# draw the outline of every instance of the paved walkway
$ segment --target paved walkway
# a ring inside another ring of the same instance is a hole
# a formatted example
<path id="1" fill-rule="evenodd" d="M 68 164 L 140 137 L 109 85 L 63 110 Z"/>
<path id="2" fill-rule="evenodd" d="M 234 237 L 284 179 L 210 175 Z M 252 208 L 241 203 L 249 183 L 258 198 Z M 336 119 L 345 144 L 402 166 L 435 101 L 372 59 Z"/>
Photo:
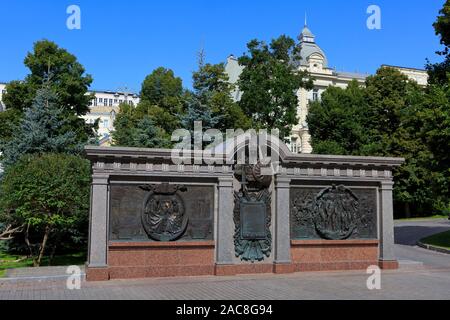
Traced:
<path id="1" fill-rule="evenodd" d="M 393 299 L 450 299 L 450 269 L 444 270 L 407 270 L 383 273 L 382 280 L 382 290 L 368 291 L 366 284 L 368 276 L 361 272 L 306 273 L 280 276 L 272 275 L 237 277 L 205 277 L 174 279 L 154 279 L 118 281 L 99 283 L 87 283 L 83 282 L 80 290 L 67 290 L 64 282 L 28 282 L 11 284 L 5 283 L 0 285 L 0 300 L 9 299 L 44 300 L 48 299 L 57 300 L 96 300 L 100 299 L 113 300 L 121 299 L 126 300 L 263 300 L 310 300 L 323 299 L 327 300 L 342 299 L 374 300 Z"/>
<path id="2" fill-rule="evenodd" d="M 442 220 L 427 222 L 396 222 L 396 250 L 400 260 L 417 262 L 421 264 L 402 264 L 401 270 L 382 272 L 382 290 L 368 290 L 366 283 L 369 276 L 363 272 L 341 272 L 301 273 L 289 275 L 271 275 L 228 277 L 205 277 L 133 280 L 92 283 L 82 282 L 81 290 L 67 290 L 66 280 L 58 279 L 51 281 L 16 281 L 0 280 L 0 300 L 10 299 L 44 300 L 48 299 L 63 300 L 96 300 L 100 299 L 115 300 L 119 299 L 142 300 L 273 300 L 308 300 L 323 299 L 327 300 L 342 299 L 374 300 L 393 299 L 450 299 L 450 255 L 440 254 L 416 247 L 416 241 L 425 236 L 450 229 L 450 222 Z M 19 276 L 29 276 L 31 271 L 22 270 L 15 273 Z M 35 275 L 41 276 L 43 271 L 50 271 L 50 269 L 33 271 Z"/>
<path id="3" fill-rule="evenodd" d="M 450 268 L 450 255 L 446 254 L 433 252 L 419 247 L 416 245 L 419 240 L 432 235 L 450 230 L 450 221 L 447 219 L 435 219 L 437 220 L 421 221 L 414 221 L 396 222 L 395 227 L 395 235 L 396 243 L 395 252 L 398 259 L 401 260 L 417 261 L 422 263 L 427 266 L 441 268 Z"/>

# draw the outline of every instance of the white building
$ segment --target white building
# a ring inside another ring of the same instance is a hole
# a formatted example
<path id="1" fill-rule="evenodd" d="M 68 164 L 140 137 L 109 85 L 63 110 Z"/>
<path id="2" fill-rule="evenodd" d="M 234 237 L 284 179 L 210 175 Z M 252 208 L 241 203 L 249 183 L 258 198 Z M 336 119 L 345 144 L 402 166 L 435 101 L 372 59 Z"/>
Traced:
<path id="1" fill-rule="evenodd" d="M 314 86 L 313 90 L 300 89 L 297 94 L 299 102 L 298 111 L 299 124 L 294 127 L 290 140 L 290 147 L 292 152 L 297 153 L 312 153 L 311 139 L 306 120 L 308 113 L 309 102 L 319 100 L 323 92 L 330 86 L 334 86 L 346 88 L 351 81 L 355 79 L 364 86 L 368 74 L 364 74 L 345 72 L 339 72 L 329 66 L 328 60 L 323 50 L 317 44 L 314 36 L 306 25 L 298 38 L 299 39 L 300 59 L 293 60 L 292 62 L 298 70 L 307 70 L 314 79 Z M 234 56 L 230 56 L 227 61 L 225 70 L 229 76 L 231 83 L 236 83 L 243 70 Z M 425 70 L 397 67 L 393 67 L 398 69 L 421 85 L 425 86 L 428 81 L 428 75 Z M 241 93 L 237 91 L 232 94 L 237 101 L 241 98 Z"/>
<path id="2" fill-rule="evenodd" d="M 0 81 L 0 112 L 4 111 L 5 108 L 3 102 L 2 98 L 6 91 L 5 88 L 6 90 L 6 83 L 1 83 Z"/>
<path id="3" fill-rule="evenodd" d="M 101 139 L 101 145 L 109 145 L 111 141 L 111 134 L 114 129 L 114 124 L 115 118 L 119 110 L 119 104 L 126 103 L 132 106 L 136 106 L 140 100 L 139 96 L 135 94 L 123 92 L 101 91 L 93 91 L 95 97 L 91 102 L 90 111 L 87 115 L 83 117 L 87 123 L 93 123 L 97 120 L 99 120 L 99 126 L 98 133 Z"/>
<path id="4" fill-rule="evenodd" d="M 95 97 L 91 102 L 90 111 L 86 116 L 83 116 L 87 123 L 93 123 L 97 120 L 99 120 L 99 126 L 98 133 L 100 137 L 102 145 L 108 145 L 111 141 L 111 133 L 114 129 L 114 122 L 116 114 L 119 112 L 119 105 L 122 103 L 126 103 L 130 105 L 135 106 L 139 103 L 140 99 L 137 94 L 124 92 L 100 91 L 92 91 L 87 94 L 93 93 Z M 2 101 L 3 96 L 6 91 L 6 83 L 0 83 L 0 112 L 4 111 L 5 107 Z"/>

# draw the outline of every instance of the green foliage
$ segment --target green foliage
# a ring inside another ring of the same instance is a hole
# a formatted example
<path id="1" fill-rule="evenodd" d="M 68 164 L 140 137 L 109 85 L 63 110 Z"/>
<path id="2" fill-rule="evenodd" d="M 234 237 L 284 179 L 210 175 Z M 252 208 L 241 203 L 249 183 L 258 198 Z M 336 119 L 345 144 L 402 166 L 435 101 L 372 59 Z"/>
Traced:
<path id="1" fill-rule="evenodd" d="M 331 87 L 324 92 L 320 101 L 311 102 L 309 109 L 309 114 L 307 120 L 312 138 L 315 153 L 321 154 L 350 155 L 361 155 L 365 154 L 364 149 L 368 142 L 368 133 L 362 122 L 366 118 L 367 108 L 364 93 L 364 89 L 360 87 L 356 79 L 345 89 L 335 87 Z"/>
<path id="2" fill-rule="evenodd" d="M 406 162 L 395 174 L 396 185 L 394 194 L 397 206 L 408 216 L 412 214 L 423 214 L 429 211 L 441 213 L 449 208 L 449 186 L 450 176 L 449 171 L 450 111 L 448 86 L 431 86 L 424 90 L 397 70 L 390 68 L 381 68 L 376 75 L 369 77 L 364 88 L 359 87 L 355 81 L 345 89 L 331 87 L 322 95 L 322 100 L 311 104 L 308 120 L 314 151 L 318 153 L 331 154 L 404 157 Z"/>
<path id="3" fill-rule="evenodd" d="M 156 125 L 151 116 L 146 114 L 142 115 L 140 110 L 126 104 L 122 104 L 120 107 L 120 111 L 115 120 L 115 130 L 112 134 L 114 145 L 121 146 L 147 148 L 168 148 L 171 146 L 170 142 L 170 138 L 164 130 Z"/>
<path id="4" fill-rule="evenodd" d="M 15 163 L 25 154 L 60 153 L 70 153 L 74 154 L 81 153 L 84 145 L 84 141 L 80 141 L 79 135 L 72 131 L 65 114 L 58 104 L 59 102 L 55 93 L 47 86 L 37 91 L 35 100 L 31 107 L 25 110 L 24 117 L 21 121 L 19 126 L 14 128 L 10 141 L 3 145 L 3 163 L 6 168 Z M 11 113 L 15 113 L 15 109 L 12 109 Z"/>
<path id="5" fill-rule="evenodd" d="M 19 125 L 21 121 L 22 117 L 22 112 L 15 109 L 9 109 L 0 113 L 0 152 L 3 152 L 5 145 L 11 141 L 13 134 Z"/>
<path id="6" fill-rule="evenodd" d="M 92 81 L 91 75 L 86 75 L 84 67 L 78 62 L 76 57 L 68 52 L 64 49 L 60 48 L 53 42 L 46 40 L 42 40 L 34 44 L 33 52 L 28 53 L 24 61 L 25 66 L 30 70 L 30 74 L 26 76 L 25 81 L 12 81 L 6 87 L 6 94 L 2 97 L 7 109 L 14 110 L 22 114 L 33 105 L 37 91 L 42 88 L 43 84 L 49 82 L 50 88 L 56 95 L 58 105 L 67 119 L 66 125 L 79 136 L 79 138 L 86 141 L 95 136 L 92 126 L 88 125 L 79 117 L 85 115 L 89 110 L 89 104 L 93 97 L 92 95 L 87 95 L 88 89 Z M 0 126 L 0 139 L 10 140 L 10 129 L 11 125 L 4 128 Z"/>
<path id="7" fill-rule="evenodd" d="M 50 244 L 49 236 L 67 234 L 69 229 L 77 229 L 86 224 L 88 216 L 90 189 L 90 165 L 88 161 L 75 156 L 60 154 L 46 154 L 42 155 L 23 156 L 17 163 L 6 170 L 0 189 L 0 208 L 2 222 L 12 223 L 16 225 L 27 225 L 27 231 L 24 238 L 31 242 L 28 245 L 36 265 L 40 264 L 46 249 Z M 28 234 L 34 234 L 34 239 L 39 238 L 38 244 L 32 244 Z M 83 230 L 86 235 L 87 230 Z"/>
<path id="8" fill-rule="evenodd" d="M 277 39 L 272 40 L 270 46 L 263 42 L 257 40 L 253 40 L 248 43 L 248 53 L 243 56 L 239 59 L 239 63 L 245 67 L 238 83 L 241 92 L 243 92 L 241 101 L 238 103 L 246 115 L 250 116 L 256 129 L 279 129 L 281 137 L 288 137 L 291 133 L 293 126 L 298 124 L 297 112 L 298 104 L 297 92 L 301 88 L 312 88 L 312 81 L 305 81 L 308 75 L 306 72 L 295 70 L 290 62 L 292 57 L 296 55 L 296 49 L 294 40 L 286 36 L 282 36 Z"/>
<path id="9" fill-rule="evenodd" d="M 176 104 L 178 99 L 182 96 L 183 92 L 182 82 L 181 78 L 175 76 L 172 70 L 159 67 L 146 77 L 142 85 L 141 94 L 141 100 L 150 103 L 151 105 L 166 106 L 172 106 Z"/>
<path id="10" fill-rule="evenodd" d="M 182 86 L 182 82 L 181 78 L 175 76 L 172 70 L 161 67 L 156 69 L 149 75 L 145 79 L 142 85 L 141 94 L 141 101 L 137 108 L 137 112 L 141 117 L 148 116 L 153 120 L 156 125 L 168 133 L 172 133 L 174 130 L 179 129 L 179 119 L 178 115 L 182 113 L 184 107 L 183 103 L 185 94 Z"/>
<path id="11" fill-rule="evenodd" d="M 441 39 L 441 44 L 443 44 L 446 48 L 446 49 L 443 53 L 443 54 L 447 54 L 448 53 L 448 49 L 450 46 L 450 0 L 446 0 L 446 1 L 443 7 L 440 11 L 436 21 L 433 25 L 435 29 L 436 33 L 436 35 L 439 35 Z"/>
<path id="12" fill-rule="evenodd" d="M 450 249 L 450 230 L 446 232 L 440 233 L 426 238 L 421 240 L 422 243 L 442 248 Z"/>
<path id="13" fill-rule="evenodd" d="M 246 116 L 238 104 L 232 98 L 232 92 L 234 88 L 229 82 L 228 76 L 225 72 L 225 68 L 223 63 L 219 64 L 204 64 L 202 53 L 201 53 L 198 70 L 193 73 L 193 81 L 194 95 L 200 104 L 208 106 L 211 111 L 211 116 L 215 117 L 217 122 L 213 127 L 224 132 L 228 129 L 241 129 L 246 130 L 251 127 L 251 122 L 250 118 Z M 192 108 L 195 104 L 190 103 L 192 117 Z"/>
<path id="14" fill-rule="evenodd" d="M 432 64 L 428 62 L 426 67 L 429 75 L 429 84 L 447 85 L 450 78 L 449 74 L 450 68 L 450 57 L 449 53 L 450 43 L 450 0 L 446 0 L 446 1 L 443 7 L 440 11 L 436 22 L 432 25 L 435 29 L 436 34 L 440 37 L 441 44 L 445 46 L 444 50 L 437 53 L 442 56 L 445 56 L 445 60 L 443 62 Z"/>

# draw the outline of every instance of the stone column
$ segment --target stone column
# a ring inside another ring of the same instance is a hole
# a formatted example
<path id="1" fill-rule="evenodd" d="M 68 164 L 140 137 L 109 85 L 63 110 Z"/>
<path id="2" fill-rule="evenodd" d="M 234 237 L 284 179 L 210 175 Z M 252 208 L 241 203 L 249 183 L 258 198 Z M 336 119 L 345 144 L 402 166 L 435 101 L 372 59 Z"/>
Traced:
<path id="1" fill-rule="evenodd" d="M 108 188 L 109 180 L 108 176 L 100 176 L 94 175 L 91 190 L 90 226 L 89 235 L 89 256 L 87 276 L 88 280 L 92 281 L 101 280 L 108 280 L 108 263 L 107 259 L 108 251 L 108 227 L 109 213 Z"/>
<path id="2" fill-rule="evenodd" d="M 393 191 L 393 187 L 394 183 L 391 181 L 385 181 L 381 182 L 380 195 L 380 267 L 383 269 L 398 269 L 398 263 L 396 260 L 394 250 L 394 234 Z"/>
<path id="3" fill-rule="evenodd" d="M 235 229 L 233 216 L 234 206 L 234 189 L 233 184 L 234 178 L 232 176 L 228 177 L 219 178 L 218 193 L 218 214 L 217 229 L 216 252 L 216 262 L 217 266 L 233 265 L 234 247 L 234 237 Z"/>
<path id="4" fill-rule="evenodd" d="M 290 187 L 291 179 L 287 177 L 283 177 L 277 176 L 275 182 L 275 205 L 274 230 L 274 246 L 275 260 L 274 273 L 285 273 L 294 272 L 292 264 L 291 255 L 290 223 Z"/>

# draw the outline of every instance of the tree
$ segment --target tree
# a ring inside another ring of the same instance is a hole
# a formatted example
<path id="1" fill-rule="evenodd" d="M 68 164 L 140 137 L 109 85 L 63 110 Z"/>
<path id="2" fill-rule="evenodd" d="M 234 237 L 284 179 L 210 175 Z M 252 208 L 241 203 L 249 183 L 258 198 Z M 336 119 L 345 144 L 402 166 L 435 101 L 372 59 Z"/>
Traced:
<path id="1" fill-rule="evenodd" d="M 446 0 L 446 1 L 442 9 L 440 10 L 439 14 L 441 14 L 437 17 L 437 21 L 432 25 L 435 29 L 436 33 L 436 35 L 440 36 L 441 40 L 441 44 L 445 46 L 445 51 L 440 53 L 445 55 L 448 53 L 448 49 L 450 46 L 450 0 Z"/>
<path id="2" fill-rule="evenodd" d="M 450 147 L 450 83 L 444 86 L 432 84 L 428 86 L 422 107 L 417 115 L 418 121 L 417 127 L 423 144 L 427 146 L 431 154 L 424 165 L 428 168 L 427 184 L 431 191 L 433 202 L 433 208 L 435 212 L 444 213 L 450 215 L 450 157 L 449 153 Z"/>
<path id="3" fill-rule="evenodd" d="M 211 129 L 217 129 L 216 126 L 220 121 L 220 117 L 214 115 L 210 107 L 202 102 L 198 97 L 194 95 L 189 100 L 186 114 L 183 115 L 181 122 L 182 126 L 187 130 L 191 131 L 191 137 L 194 137 L 194 126 L 195 122 L 202 122 L 202 127 L 204 131 Z"/>
<path id="4" fill-rule="evenodd" d="M 407 216 L 411 215 L 412 211 L 419 213 L 425 212 L 432 207 L 433 193 L 430 183 L 431 170 L 426 164 L 432 158 L 432 154 L 419 133 L 423 125 L 418 115 L 424 108 L 424 90 L 397 70 L 390 68 L 380 68 L 375 75 L 368 78 L 365 87 L 359 87 L 356 82 L 351 83 L 346 89 L 331 87 L 326 90 L 322 97 L 322 101 L 311 104 L 308 119 L 309 128 L 312 135 L 312 141 L 315 152 L 324 153 L 336 153 L 344 155 L 389 156 L 406 158 L 406 163 L 395 172 L 396 185 L 394 194 L 397 206 L 401 206 Z"/>
<path id="5" fill-rule="evenodd" d="M 239 58 L 239 63 L 245 68 L 238 82 L 240 90 L 243 94 L 239 104 L 245 114 L 252 118 L 253 124 L 258 129 L 279 129 L 281 137 L 288 137 L 291 133 L 293 126 L 298 124 L 297 112 L 298 104 L 297 92 L 301 88 L 305 88 L 312 89 L 312 82 L 304 80 L 308 77 L 307 72 L 296 70 L 290 60 L 298 54 L 296 48 L 294 40 L 286 36 L 282 36 L 271 41 L 270 46 L 261 41 L 253 40 L 248 43 L 248 53 Z"/>
<path id="6" fill-rule="evenodd" d="M 246 116 L 238 104 L 233 100 L 232 95 L 233 85 L 230 84 L 228 75 L 225 72 L 225 67 L 223 63 L 217 64 L 205 64 L 205 59 L 203 51 L 199 53 L 198 70 L 193 73 L 193 83 L 194 93 L 201 104 L 209 106 L 213 116 L 217 117 L 218 121 L 215 128 L 222 131 L 229 129 L 241 129 L 246 130 L 251 127 L 251 122 L 250 118 Z"/>
<path id="7" fill-rule="evenodd" d="M 33 52 L 29 52 L 24 61 L 25 66 L 30 70 L 30 74 L 26 76 L 25 81 L 13 81 L 6 86 L 6 93 L 3 98 L 6 107 L 10 110 L 15 110 L 22 115 L 24 111 L 30 108 L 33 103 L 37 92 L 46 81 L 50 80 L 50 89 L 56 94 L 59 106 L 61 107 L 67 121 L 65 125 L 77 134 L 82 139 L 86 141 L 95 135 L 92 126 L 86 123 L 80 117 L 89 112 L 89 106 L 93 96 L 88 94 L 88 89 L 92 81 L 92 76 L 85 74 L 85 68 L 78 61 L 76 57 L 65 50 L 59 47 L 53 42 L 46 40 L 42 40 L 34 44 Z M 0 131 L 0 138 L 7 140 L 11 137 L 8 135 L 10 131 L 6 126 L 6 131 Z"/>
<path id="8" fill-rule="evenodd" d="M 114 145 L 130 147 L 151 148 L 166 148 L 171 147 L 170 138 L 166 132 L 161 128 L 157 126 L 149 115 L 143 115 L 139 114 L 138 110 L 127 104 L 120 105 L 120 110 L 115 121 L 115 130 L 112 134 Z"/>
<path id="9" fill-rule="evenodd" d="M 168 133 L 172 133 L 174 130 L 179 129 L 179 116 L 183 111 L 183 104 L 185 93 L 183 89 L 181 78 L 175 76 L 174 72 L 172 70 L 161 67 L 156 69 L 149 75 L 145 79 L 142 85 L 141 94 L 141 101 L 137 107 L 137 114 L 142 116 L 146 115 L 151 117 L 155 124 L 163 129 Z"/>
<path id="10" fill-rule="evenodd" d="M 46 85 L 36 93 L 36 97 L 31 107 L 26 109 L 24 116 L 20 124 L 12 134 L 11 140 L 4 145 L 3 164 L 6 168 L 14 164 L 25 154 L 62 153 L 68 153 L 77 154 L 82 152 L 85 142 L 79 138 L 77 134 L 71 130 L 62 108 L 58 105 L 59 101 L 55 93 L 51 90 L 49 85 Z"/>
<path id="11" fill-rule="evenodd" d="M 307 120 L 312 138 L 312 143 L 315 153 L 322 154 L 349 155 L 364 155 L 363 150 L 369 139 L 366 128 L 362 125 L 367 112 L 367 104 L 365 100 L 365 90 L 354 79 L 346 89 L 335 87 L 330 87 L 324 92 L 320 101 L 315 101 L 310 103 Z"/>
<path id="12" fill-rule="evenodd" d="M 0 188 L 0 212 L 2 212 L 2 220 L 11 222 L 16 226 L 25 226 L 25 239 L 35 266 L 40 265 L 48 247 L 52 235 L 59 234 L 66 234 L 69 229 L 80 229 L 80 225 L 85 223 L 88 218 L 90 187 L 90 165 L 88 161 L 75 156 L 61 154 L 27 155 L 7 169 Z M 34 238 L 38 240 L 34 244 Z"/>
<path id="13" fill-rule="evenodd" d="M 443 7 L 440 11 L 436 22 L 432 25 L 435 29 L 436 35 L 440 36 L 440 41 L 443 46 L 444 44 L 444 50 L 437 52 L 440 55 L 445 57 L 444 61 L 439 63 L 432 64 L 428 61 L 426 66 L 429 76 L 429 83 L 432 84 L 447 85 L 450 78 L 448 74 L 450 70 L 450 57 L 449 53 L 450 43 L 450 0 L 447 0 Z"/>

